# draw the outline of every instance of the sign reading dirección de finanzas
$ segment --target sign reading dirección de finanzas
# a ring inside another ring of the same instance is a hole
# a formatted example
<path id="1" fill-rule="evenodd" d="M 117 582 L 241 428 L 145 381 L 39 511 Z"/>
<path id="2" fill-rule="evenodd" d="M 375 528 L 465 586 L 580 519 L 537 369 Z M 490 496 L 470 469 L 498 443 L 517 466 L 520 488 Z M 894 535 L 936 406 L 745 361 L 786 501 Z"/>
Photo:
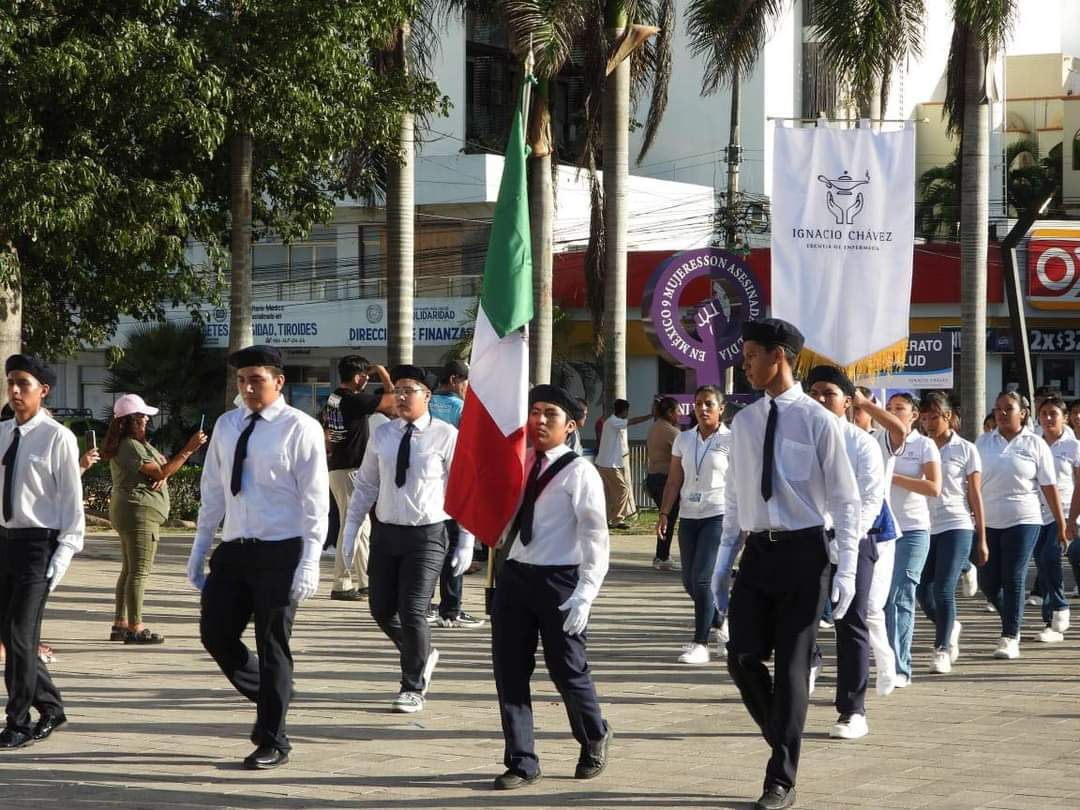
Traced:
<path id="1" fill-rule="evenodd" d="M 646 285 L 642 302 L 642 317 L 646 331 L 656 348 L 676 364 L 695 371 L 698 385 L 723 384 L 723 370 L 740 362 L 742 346 L 741 327 L 744 322 L 762 319 L 764 312 L 764 305 L 757 280 L 747 263 L 733 253 L 714 248 L 705 248 L 676 254 L 659 266 Z M 709 279 L 704 300 L 682 300 L 688 289 L 697 279 Z"/>

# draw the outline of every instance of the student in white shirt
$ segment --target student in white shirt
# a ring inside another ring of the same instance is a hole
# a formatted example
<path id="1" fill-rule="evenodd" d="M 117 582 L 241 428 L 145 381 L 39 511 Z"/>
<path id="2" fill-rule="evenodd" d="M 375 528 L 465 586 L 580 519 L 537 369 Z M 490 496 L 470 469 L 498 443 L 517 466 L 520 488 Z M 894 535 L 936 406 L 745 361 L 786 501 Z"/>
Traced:
<path id="1" fill-rule="evenodd" d="M 1042 616 L 1045 627 L 1035 638 L 1040 642 L 1053 643 L 1062 641 L 1070 623 L 1070 608 L 1065 598 L 1061 554 L 1054 518 L 1044 498 L 1040 498 L 1042 526 L 1034 551 L 1038 583 L 1042 596 Z M 1062 510 L 1067 512 L 1067 540 L 1076 538 L 1076 520 L 1080 510 L 1080 489 L 1075 486 L 1080 473 L 1080 444 L 1066 424 L 1066 404 L 1058 397 L 1052 396 L 1045 399 L 1039 407 L 1038 416 L 1043 430 L 1042 436 L 1049 447 L 1054 460 L 1058 492 Z"/>
<path id="2" fill-rule="evenodd" d="M 1057 527 L 1058 541 L 1064 543 L 1067 531 L 1057 489 L 1053 455 L 1045 441 L 1025 428 L 1029 415 L 1028 402 L 1014 390 L 998 394 L 994 410 L 997 429 L 981 435 L 976 442 L 983 466 L 982 489 L 990 559 L 979 573 L 980 588 L 999 612 L 1002 634 L 994 658 L 1013 659 L 1018 658 L 1027 568 L 1043 522 L 1038 492 L 1043 493 Z"/>
<path id="3" fill-rule="evenodd" d="M 974 444 L 957 435 L 952 428 L 952 406 L 944 394 L 932 392 L 923 399 L 920 417 L 925 434 L 938 448 L 941 460 L 942 484 L 940 495 L 929 500 L 931 528 L 930 548 L 916 596 L 928 618 L 935 623 L 934 655 L 930 668 L 931 673 L 948 674 L 959 655 L 959 641 L 962 625 L 956 618 L 956 588 L 962 569 L 974 550 L 975 564 L 984 565 L 988 556 L 981 493 L 981 462 Z"/>
<path id="4" fill-rule="evenodd" d="M 723 527 L 724 489 L 730 444 L 730 430 L 721 422 L 725 401 L 718 388 L 708 385 L 697 388 L 694 407 L 697 418 L 697 428 L 677 434 L 671 449 L 671 459 L 655 534 L 662 539 L 668 529 L 668 521 L 677 502 L 680 507 L 679 542 L 683 587 L 694 603 L 694 635 L 677 660 L 681 663 L 700 664 L 709 663 L 708 637 L 715 618 L 716 606 L 710 586 Z"/>
<path id="5" fill-rule="evenodd" d="M 619 398 L 613 405 L 613 413 L 604 420 L 600 441 L 595 460 L 595 464 L 603 481 L 608 523 L 611 528 L 627 528 L 626 520 L 635 510 L 632 499 L 632 491 L 627 477 L 629 450 L 627 435 L 628 427 L 650 419 L 651 415 L 629 417 L 630 402 Z"/>
<path id="6" fill-rule="evenodd" d="M 530 445 L 525 458 L 526 484 L 521 503 L 504 539 L 505 562 L 499 570 L 492 608 L 492 657 L 504 738 L 504 773 L 494 780 L 495 790 L 511 790 L 534 783 L 542 777 L 535 746 L 530 680 L 534 670 L 538 639 L 542 642 L 546 667 L 564 702 L 571 730 L 581 749 L 574 775 L 576 779 L 592 779 L 605 770 L 612 733 L 603 717 L 586 656 L 586 633 L 590 609 L 608 569 L 609 549 L 602 486 L 597 470 L 567 447 L 564 439 L 581 415 L 576 402 L 564 389 L 544 384 L 530 390 L 527 432 Z"/>
<path id="7" fill-rule="evenodd" d="M 746 532 L 745 549 L 730 597 L 727 667 L 752 718 L 772 750 L 757 810 L 780 810 L 794 805 L 796 777 L 808 702 L 811 657 L 824 599 L 832 597 L 835 619 L 843 619 L 855 595 L 860 497 L 856 479 L 847 456 L 840 422 L 806 395 L 794 379 L 792 365 L 804 341 L 797 328 L 779 318 L 743 323 L 743 368 L 751 385 L 766 395 L 740 411 L 732 422 L 722 538 L 712 584 L 719 612 L 727 614 L 732 567 Z M 838 561 L 830 592 L 825 522 L 832 517 Z M 772 657 L 774 674 L 765 664 Z"/>
<path id="8" fill-rule="evenodd" d="M 286 716 L 293 691 L 293 663 L 290 640 L 297 605 L 318 591 L 320 557 L 328 526 L 329 484 L 324 432 L 318 420 L 287 404 L 281 391 L 285 381 L 280 350 L 270 346 L 251 346 L 230 355 L 243 405 L 220 416 L 209 441 L 201 482 L 201 499 L 196 532 L 188 562 L 188 580 L 202 592 L 200 623 L 201 643 L 237 691 L 257 706 L 256 722 L 250 737 L 257 749 L 242 762 L 245 768 L 257 771 L 286 764 L 291 745 L 286 734 Z M 253 618 L 257 655 L 242 642 L 242 635 Z M 205 573 L 206 560 L 219 525 L 224 536 L 210 558 L 210 574 Z"/>
<path id="9" fill-rule="evenodd" d="M 357 529 L 374 506 L 376 519 L 371 538 L 369 563 L 370 613 L 400 653 L 400 690 L 391 707 L 394 712 L 409 713 L 421 711 L 440 652 L 431 646 L 431 630 L 427 617 L 429 602 L 448 551 L 447 516 L 444 507 L 445 490 L 458 435 L 455 427 L 432 417 L 428 409 L 433 382 L 423 370 L 413 365 L 400 365 L 391 370 L 398 418 L 378 428 L 370 439 L 357 475 L 356 485 L 347 510 L 344 553 L 347 566 L 352 563 Z M 472 561 L 474 536 L 461 527 L 452 553 L 451 575 L 461 576 Z"/>
<path id="10" fill-rule="evenodd" d="M 887 406 L 888 410 L 909 426 L 909 432 L 897 454 L 889 500 L 902 535 L 897 539 L 891 587 L 885 609 L 887 627 L 896 660 L 896 687 L 904 687 L 910 683 L 912 675 L 911 651 L 915 618 L 915 594 L 929 550 L 930 542 L 930 518 L 928 498 L 937 497 L 941 490 L 941 474 L 940 453 L 933 442 L 913 429 L 918 417 L 918 407 L 913 397 L 904 392 L 890 396 Z"/>
<path id="11" fill-rule="evenodd" d="M 38 652 L 43 614 L 48 597 L 64 576 L 74 555 L 82 550 L 85 529 L 78 447 L 73 433 L 49 416 L 43 403 L 56 379 L 54 371 L 36 358 L 16 353 L 5 360 L 8 397 L 15 417 L 0 423 L 0 488 L 4 505 L 0 517 L 0 636 L 7 653 L 4 677 L 7 694 L 6 725 L 0 735 L 0 750 L 14 749 L 42 741 L 67 721 L 62 698 Z M 31 725 L 31 707 L 40 712 L 37 722 Z"/>

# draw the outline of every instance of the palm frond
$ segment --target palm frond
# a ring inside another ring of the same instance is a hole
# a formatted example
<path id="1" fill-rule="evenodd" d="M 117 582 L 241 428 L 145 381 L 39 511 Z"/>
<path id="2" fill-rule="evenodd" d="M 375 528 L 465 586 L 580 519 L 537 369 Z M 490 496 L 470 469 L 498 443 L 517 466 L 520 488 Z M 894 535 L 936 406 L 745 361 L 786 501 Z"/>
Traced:
<path id="1" fill-rule="evenodd" d="M 585 27 L 586 4 L 573 0 L 506 0 L 498 5 L 499 11 L 506 21 L 511 38 L 513 51 L 524 54 L 531 45 L 535 60 L 534 73 L 539 78 L 550 78 L 558 72 L 569 58 L 573 48 Z"/>
<path id="2" fill-rule="evenodd" d="M 652 92 L 640 150 L 636 162 L 641 163 L 654 142 L 667 106 L 669 86 L 673 70 L 672 49 L 673 36 L 676 23 L 674 0 L 661 0 L 657 13 L 657 21 L 660 31 L 650 44 L 650 50 L 652 58 L 651 73 Z"/>
<path id="3" fill-rule="evenodd" d="M 711 95 L 736 75 L 746 76 L 750 75 L 765 43 L 771 35 L 776 23 L 790 4 L 787 0 L 690 0 L 685 16 L 691 54 L 706 58 L 702 81 L 702 95 Z"/>

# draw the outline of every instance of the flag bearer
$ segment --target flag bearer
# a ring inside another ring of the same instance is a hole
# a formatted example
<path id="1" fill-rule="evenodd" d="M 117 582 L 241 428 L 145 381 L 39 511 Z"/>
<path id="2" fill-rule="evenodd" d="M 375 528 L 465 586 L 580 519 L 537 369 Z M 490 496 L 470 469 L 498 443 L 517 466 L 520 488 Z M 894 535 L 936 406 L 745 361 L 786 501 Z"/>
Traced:
<path id="1" fill-rule="evenodd" d="M 527 433 L 531 446 L 526 455 L 527 478 L 522 503 L 505 540 L 511 545 L 498 577 L 492 612 L 493 663 L 505 744 L 504 761 L 507 771 L 495 779 L 494 788 L 507 791 L 539 781 L 542 775 L 535 747 L 530 686 L 538 640 L 542 640 L 547 670 L 563 699 L 573 735 L 581 747 L 574 778 L 589 779 L 601 774 L 606 765 L 612 732 L 602 716 L 586 656 L 586 630 L 590 609 L 608 569 L 609 547 L 603 486 L 599 473 L 564 443 L 582 415 L 578 404 L 563 388 L 541 384 L 530 391 Z"/>
<path id="2" fill-rule="evenodd" d="M 3 501 L 0 528 L 0 639 L 7 652 L 4 676 L 7 693 L 6 726 L 0 734 L 0 749 L 20 748 L 46 738 L 67 720 L 61 696 L 38 654 L 44 605 L 66 572 L 74 554 L 82 550 L 85 530 L 78 446 L 73 433 L 48 415 L 43 403 L 56 379 L 54 371 L 36 358 L 18 353 L 6 359 L 7 392 L 15 418 L 0 423 L 0 452 Z M 30 707 L 40 712 L 37 722 L 31 726 Z"/>
<path id="3" fill-rule="evenodd" d="M 858 550 L 859 490 L 847 456 L 840 422 L 803 393 L 793 376 L 792 365 L 804 341 L 798 329 L 781 319 L 744 323 L 743 368 L 751 384 L 766 395 L 741 411 L 733 420 L 723 536 L 712 583 L 719 611 L 727 612 L 732 564 L 741 545 L 742 532 L 749 532 L 731 599 L 727 666 L 746 706 L 773 750 L 756 810 L 777 810 L 793 806 L 802 732 L 807 711 L 810 661 L 824 599 L 829 595 L 829 563 L 825 531 L 826 514 L 832 516 L 838 560 L 831 591 L 835 619 L 843 619 L 854 597 Z M 772 656 L 775 672 L 771 676 L 765 662 Z"/>

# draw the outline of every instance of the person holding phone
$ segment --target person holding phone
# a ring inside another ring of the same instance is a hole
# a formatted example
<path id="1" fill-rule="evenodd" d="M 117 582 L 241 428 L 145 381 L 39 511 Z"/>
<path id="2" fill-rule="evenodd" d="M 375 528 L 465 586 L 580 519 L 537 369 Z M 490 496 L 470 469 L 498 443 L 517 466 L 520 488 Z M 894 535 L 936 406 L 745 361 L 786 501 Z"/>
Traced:
<path id="1" fill-rule="evenodd" d="M 110 503 L 110 521 L 120 537 L 122 552 L 122 566 L 115 590 L 115 613 L 109 639 L 130 644 L 161 644 L 165 639 L 144 625 L 142 618 L 145 590 L 154 562 L 162 523 L 168 518 L 170 507 L 167 479 L 178 471 L 192 454 L 208 440 L 201 429 L 191 436 L 180 452 L 168 460 L 149 443 L 145 432 L 150 418 L 160 411 L 150 406 L 137 394 L 124 394 L 115 401 L 101 456 L 109 461 L 112 483 Z"/>

